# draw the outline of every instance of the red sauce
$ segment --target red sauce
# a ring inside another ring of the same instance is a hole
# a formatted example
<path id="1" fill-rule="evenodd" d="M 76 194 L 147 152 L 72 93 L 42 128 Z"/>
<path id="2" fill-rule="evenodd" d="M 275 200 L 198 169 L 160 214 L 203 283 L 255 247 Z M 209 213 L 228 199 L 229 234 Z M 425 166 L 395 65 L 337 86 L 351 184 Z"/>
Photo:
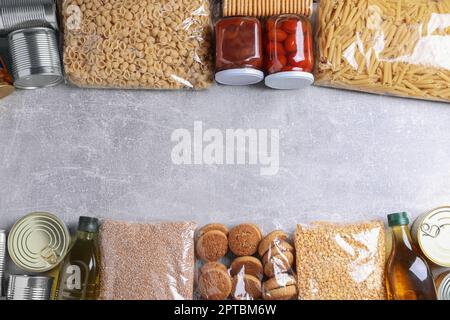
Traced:
<path id="1" fill-rule="evenodd" d="M 269 74 L 285 71 L 301 71 L 311 73 L 314 65 L 313 44 L 312 28 L 308 19 L 295 15 L 290 14 L 272 17 L 267 20 L 264 39 L 265 53 L 265 71 Z"/>
<path id="2" fill-rule="evenodd" d="M 261 25 L 258 19 L 249 17 L 232 17 L 219 20 L 216 25 L 216 72 L 230 69 L 249 68 L 262 69 L 263 61 L 262 36 Z"/>

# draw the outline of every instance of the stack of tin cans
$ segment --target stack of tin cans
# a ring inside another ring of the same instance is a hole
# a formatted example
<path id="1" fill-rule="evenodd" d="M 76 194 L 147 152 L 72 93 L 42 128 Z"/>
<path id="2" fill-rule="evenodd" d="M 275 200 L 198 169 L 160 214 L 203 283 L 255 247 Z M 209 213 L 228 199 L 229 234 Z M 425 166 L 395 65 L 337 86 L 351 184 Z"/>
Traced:
<path id="1" fill-rule="evenodd" d="M 58 28 L 56 12 L 56 5 L 54 0 L 0 0 L 0 34 L 6 36 L 8 40 L 10 59 L 10 70 L 13 78 L 14 86 L 21 89 L 33 89 L 52 86 L 59 84 L 63 79 L 63 74 L 61 64 L 59 49 L 57 43 L 57 32 Z"/>

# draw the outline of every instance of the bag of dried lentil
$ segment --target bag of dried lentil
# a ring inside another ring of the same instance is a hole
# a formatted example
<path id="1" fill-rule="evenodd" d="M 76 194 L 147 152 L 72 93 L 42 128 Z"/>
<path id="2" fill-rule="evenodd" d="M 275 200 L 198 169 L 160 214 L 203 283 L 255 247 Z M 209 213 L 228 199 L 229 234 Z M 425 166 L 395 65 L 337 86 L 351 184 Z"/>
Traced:
<path id="1" fill-rule="evenodd" d="M 298 225 L 295 237 L 296 260 L 298 289 L 298 299 L 303 300 L 384 300 L 386 297 L 384 276 L 385 262 L 385 233 L 384 224 L 380 221 L 346 224 L 337 224 L 325 222 L 316 222 L 306 226 Z"/>
<path id="2" fill-rule="evenodd" d="M 60 0 L 64 35 L 63 58 L 66 77 L 69 82 L 79 87 L 98 88 L 142 89 L 179 89 L 183 88 L 202 89 L 209 87 L 213 81 L 211 39 L 211 4 L 208 0 L 65 0 Z"/>

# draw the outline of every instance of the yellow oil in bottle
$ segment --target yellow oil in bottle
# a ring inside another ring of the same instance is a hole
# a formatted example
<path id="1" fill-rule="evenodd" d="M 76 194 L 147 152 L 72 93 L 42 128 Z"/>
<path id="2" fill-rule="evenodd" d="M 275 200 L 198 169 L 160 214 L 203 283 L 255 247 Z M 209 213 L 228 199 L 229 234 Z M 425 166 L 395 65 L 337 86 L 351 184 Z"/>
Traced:
<path id="1" fill-rule="evenodd" d="M 425 259 L 422 255 L 419 249 L 415 245 L 412 240 L 408 226 L 410 222 L 406 213 L 397 213 L 388 216 L 389 224 L 392 230 L 392 251 L 386 266 L 386 286 L 389 300 L 437 300 L 436 289 L 431 271 Z"/>
<path id="2" fill-rule="evenodd" d="M 80 220 L 77 233 L 77 238 L 73 246 L 60 266 L 56 281 L 57 283 L 55 298 L 58 300 L 98 300 L 100 279 L 99 273 L 100 261 L 100 253 L 98 243 L 98 220 L 94 218 L 84 217 L 80 217 Z"/>

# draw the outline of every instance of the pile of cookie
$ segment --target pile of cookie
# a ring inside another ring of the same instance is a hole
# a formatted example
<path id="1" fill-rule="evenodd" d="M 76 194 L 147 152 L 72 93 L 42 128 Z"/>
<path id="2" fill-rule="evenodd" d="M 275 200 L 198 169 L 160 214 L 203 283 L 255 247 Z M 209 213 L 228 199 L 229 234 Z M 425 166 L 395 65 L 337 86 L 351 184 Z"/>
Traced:
<path id="1" fill-rule="evenodd" d="M 257 300 L 262 298 L 266 300 L 287 300 L 295 298 L 297 294 L 296 278 L 292 270 L 295 259 L 293 246 L 289 243 L 288 236 L 281 230 L 272 231 L 265 238 L 257 225 L 248 223 L 235 226 L 230 231 L 224 224 L 207 224 L 198 231 L 196 239 L 196 255 L 203 263 L 198 273 L 198 291 L 202 299 L 209 300 L 225 300 L 229 298 L 236 300 Z M 226 260 L 231 261 L 228 268 L 226 264 Z"/>

